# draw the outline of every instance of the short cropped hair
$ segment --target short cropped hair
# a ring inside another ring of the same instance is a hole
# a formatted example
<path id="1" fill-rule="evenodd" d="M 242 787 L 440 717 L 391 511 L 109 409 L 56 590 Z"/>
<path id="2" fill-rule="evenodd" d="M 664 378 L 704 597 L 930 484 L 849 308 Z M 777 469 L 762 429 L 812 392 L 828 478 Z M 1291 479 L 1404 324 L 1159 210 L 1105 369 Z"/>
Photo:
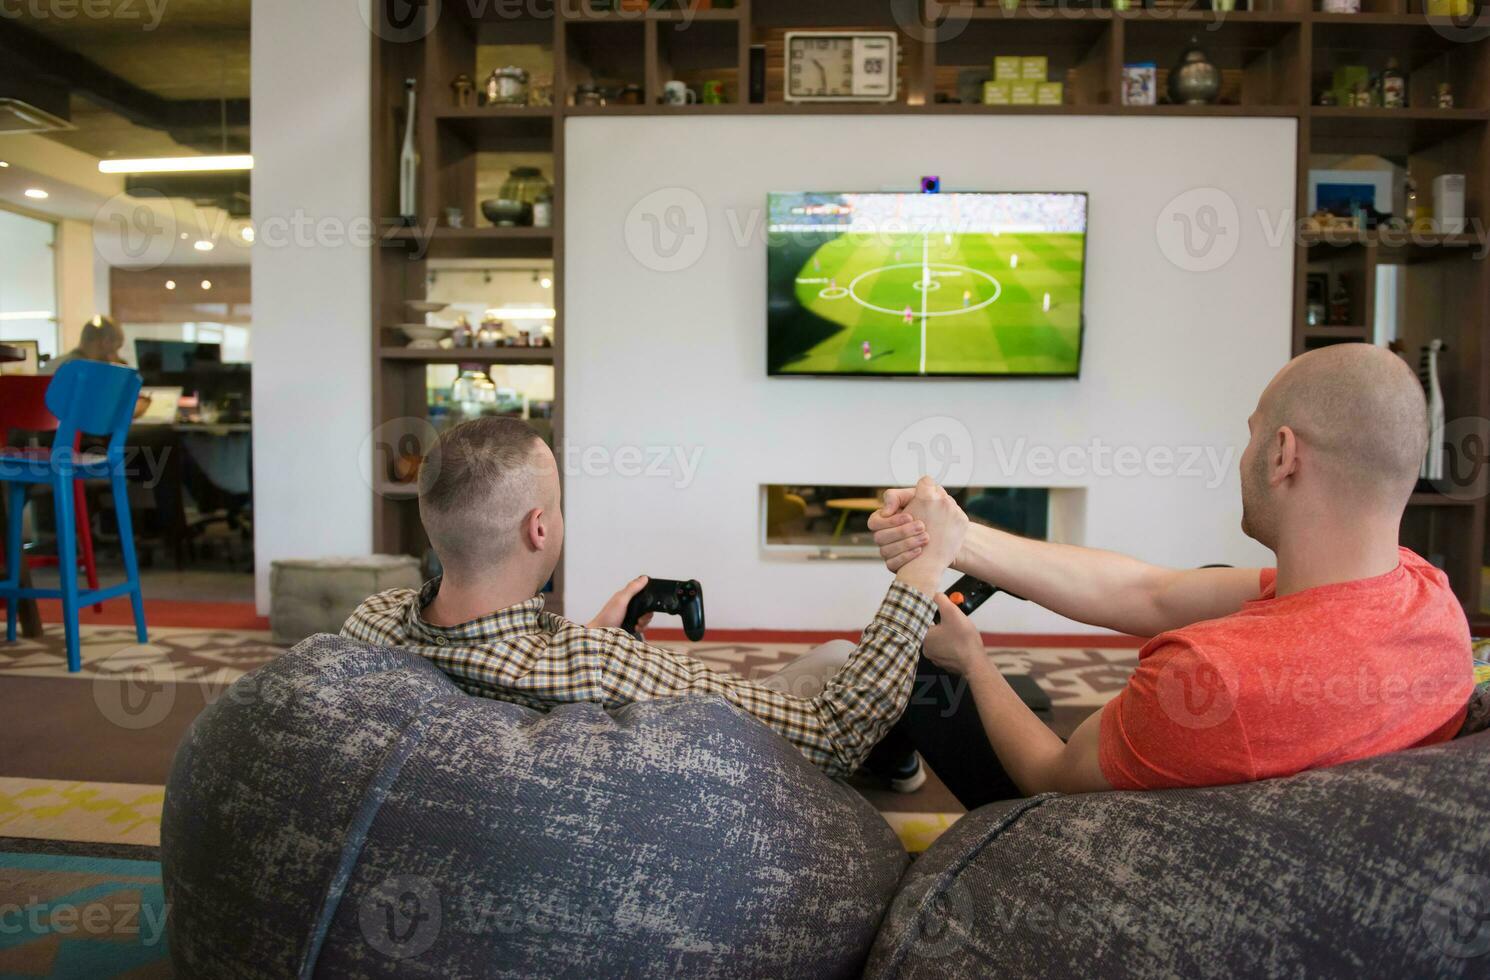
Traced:
<path id="1" fill-rule="evenodd" d="M 419 481 L 419 513 L 432 546 L 445 568 L 469 574 L 506 556 L 517 543 L 520 520 L 538 503 L 537 434 L 522 420 L 503 417 L 486 417 L 460 424 L 442 433 L 422 466 Z"/>

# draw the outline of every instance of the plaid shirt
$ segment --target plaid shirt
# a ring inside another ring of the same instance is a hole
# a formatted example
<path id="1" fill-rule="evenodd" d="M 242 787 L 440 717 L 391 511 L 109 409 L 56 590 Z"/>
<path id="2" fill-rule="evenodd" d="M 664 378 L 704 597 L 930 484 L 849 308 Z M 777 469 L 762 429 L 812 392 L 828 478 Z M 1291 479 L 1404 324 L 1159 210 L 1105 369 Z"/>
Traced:
<path id="1" fill-rule="evenodd" d="M 375 645 L 406 648 L 432 661 L 465 692 L 543 710 L 568 702 L 592 702 L 611 709 L 646 699 L 695 694 L 720 696 L 775 730 L 829 775 L 845 775 L 855 770 L 904 709 L 911 691 L 918 652 L 936 609 L 930 597 L 899 582 L 893 584 L 853 654 L 817 698 L 794 697 L 732 675 L 720 673 L 680 653 L 646 643 L 617 628 L 588 628 L 542 610 L 543 600 L 537 597 L 452 628 L 426 623 L 420 612 L 438 593 L 439 579 L 433 579 L 420 590 L 395 589 L 366 599 L 342 627 L 342 636 Z"/>

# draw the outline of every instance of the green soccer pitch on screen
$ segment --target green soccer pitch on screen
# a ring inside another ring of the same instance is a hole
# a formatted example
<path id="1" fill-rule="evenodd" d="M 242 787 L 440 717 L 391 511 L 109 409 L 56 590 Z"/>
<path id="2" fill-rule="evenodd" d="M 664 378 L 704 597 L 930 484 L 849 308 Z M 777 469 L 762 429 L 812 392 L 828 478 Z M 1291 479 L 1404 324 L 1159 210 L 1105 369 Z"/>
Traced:
<path id="1" fill-rule="evenodd" d="M 1085 193 L 991 193 L 793 192 L 768 195 L 768 372 L 773 375 L 997 377 L 1075 377 L 1079 372 L 1083 327 L 1083 297 L 1087 202 Z"/>

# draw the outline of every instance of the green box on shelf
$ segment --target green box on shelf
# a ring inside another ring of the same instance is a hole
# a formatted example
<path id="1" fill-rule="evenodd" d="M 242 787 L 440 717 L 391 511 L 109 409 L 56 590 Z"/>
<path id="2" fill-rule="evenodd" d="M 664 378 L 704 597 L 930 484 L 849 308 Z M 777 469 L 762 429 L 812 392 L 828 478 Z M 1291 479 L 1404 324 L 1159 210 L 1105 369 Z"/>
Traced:
<path id="1" fill-rule="evenodd" d="M 993 81 L 1016 81 L 1021 79 L 1021 58 L 1017 56 L 998 56 L 994 58 L 993 71 Z"/>
<path id="2" fill-rule="evenodd" d="M 1336 104 L 1342 106 L 1351 105 L 1354 92 L 1358 84 L 1370 87 L 1370 72 L 1366 66 L 1358 65 L 1342 65 L 1334 69 L 1331 88 L 1336 98 Z"/>
<path id="3" fill-rule="evenodd" d="M 1025 56 L 1020 59 L 1020 80 L 1044 82 L 1048 79 L 1048 58 L 1044 56 Z"/>
<path id="4" fill-rule="evenodd" d="M 1011 87 L 1013 83 L 1008 81 L 986 81 L 983 83 L 982 100 L 984 105 L 1008 105 L 1012 103 Z"/>
<path id="5" fill-rule="evenodd" d="M 1063 82 L 1042 82 L 1037 85 L 1036 101 L 1038 105 L 1063 105 Z"/>
<path id="6" fill-rule="evenodd" d="M 1010 84 L 1010 91 L 1011 105 L 1036 105 L 1039 83 L 1034 81 L 1017 81 Z"/>

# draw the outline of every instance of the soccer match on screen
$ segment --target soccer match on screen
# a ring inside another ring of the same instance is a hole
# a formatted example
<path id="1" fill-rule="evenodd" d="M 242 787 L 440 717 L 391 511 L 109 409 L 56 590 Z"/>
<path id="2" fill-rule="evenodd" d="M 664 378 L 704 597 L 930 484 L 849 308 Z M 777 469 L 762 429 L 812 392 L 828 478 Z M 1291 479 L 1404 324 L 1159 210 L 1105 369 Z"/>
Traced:
<path id="1" fill-rule="evenodd" d="M 802 193 L 771 193 L 768 203 L 768 367 L 771 374 L 942 376 L 1077 376 L 1082 338 L 1086 194 L 1076 193 Z"/>

